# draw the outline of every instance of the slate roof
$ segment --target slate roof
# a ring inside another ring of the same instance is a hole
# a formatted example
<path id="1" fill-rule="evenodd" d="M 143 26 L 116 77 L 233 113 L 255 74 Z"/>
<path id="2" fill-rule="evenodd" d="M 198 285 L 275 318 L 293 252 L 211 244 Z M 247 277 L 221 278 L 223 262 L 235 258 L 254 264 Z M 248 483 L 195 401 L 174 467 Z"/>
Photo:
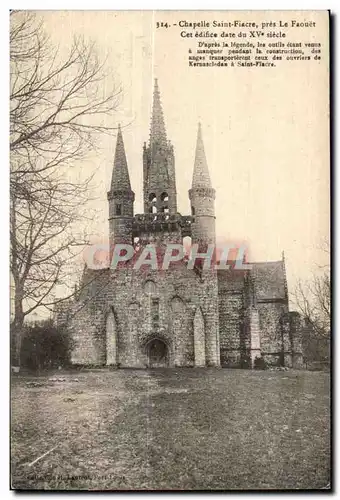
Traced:
<path id="1" fill-rule="evenodd" d="M 283 260 L 280 261 L 268 262 L 261 262 L 253 263 L 253 272 L 255 276 L 256 284 L 256 292 L 258 300 L 275 299 L 286 299 L 286 284 L 285 265 Z"/>
<path id="2" fill-rule="evenodd" d="M 131 191 L 131 187 L 130 180 L 127 163 L 124 144 L 121 129 L 119 124 L 118 130 L 116 146 L 114 160 L 114 164 L 111 183 L 111 191 L 118 190 L 126 190 Z"/>
<path id="3" fill-rule="evenodd" d="M 207 162 L 204 147 L 202 136 L 201 125 L 199 122 L 198 128 L 197 141 L 196 146 L 195 159 L 192 182 L 192 188 L 196 188 L 200 187 L 205 188 L 211 188 L 211 182 Z"/>
<path id="4" fill-rule="evenodd" d="M 267 262 L 253 262 L 253 273 L 255 277 L 256 285 L 257 300 L 265 300 L 286 299 L 286 283 L 285 266 L 284 261 Z M 218 281 L 219 291 L 236 292 L 236 291 L 241 292 L 244 286 L 244 278 L 246 271 L 230 269 L 228 270 L 222 270 L 218 271 Z"/>
<path id="5" fill-rule="evenodd" d="M 217 271 L 218 279 L 218 287 L 220 292 L 226 291 L 229 292 L 242 292 L 244 287 L 244 282 L 245 270 L 240 270 L 230 269 L 228 270 L 221 270 Z"/>

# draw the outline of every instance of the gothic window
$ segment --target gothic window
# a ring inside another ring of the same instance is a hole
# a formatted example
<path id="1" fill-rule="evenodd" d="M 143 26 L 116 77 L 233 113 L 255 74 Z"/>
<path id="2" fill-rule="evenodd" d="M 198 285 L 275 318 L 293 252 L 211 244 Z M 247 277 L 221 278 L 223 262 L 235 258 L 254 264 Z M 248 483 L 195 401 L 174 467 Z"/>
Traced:
<path id="1" fill-rule="evenodd" d="M 115 215 L 122 215 L 122 205 L 120 204 L 116 204 L 115 211 Z"/>
<path id="2" fill-rule="evenodd" d="M 157 198 L 155 193 L 150 193 L 149 196 L 149 212 L 152 213 L 157 213 Z"/>
<path id="3" fill-rule="evenodd" d="M 177 319 L 181 318 L 180 317 L 180 313 L 183 313 L 184 307 L 184 305 L 182 299 L 179 297 L 176 296 L 172 298 L 171 303 L 171 308 L 174 313 L 175 313 L 175 317 L 177 314 Z"/>
<path id="4" fill-rule="evenodd" d="M 140 248 L 140 238 L 138 237 L 134 237 L 134 238 L 133 242 L 135 251 L 138 251 Z"/>
<path id="5" fill-rule="evenodd" d="M 147 280 L 145 283 L 144 288 L 145 292 L 149 295 L 155 294 L 156 292 L 156 286 L 155 282 L 151 280 Z"/>
<path id="6" fill-rule="evenodd" d="M 160 197 L 161 203 L 161 212 L 165 213 L 169 213 L 168 203 L 169 201 L 169 197 L 167 193 L 165 192 L 163 192 Z"/>
<path id="7" fill-rule="evenodd" d="M 191 206 L 191 212 L 192 218 L 192 222 L 195 222 L 195 207 Z"/>

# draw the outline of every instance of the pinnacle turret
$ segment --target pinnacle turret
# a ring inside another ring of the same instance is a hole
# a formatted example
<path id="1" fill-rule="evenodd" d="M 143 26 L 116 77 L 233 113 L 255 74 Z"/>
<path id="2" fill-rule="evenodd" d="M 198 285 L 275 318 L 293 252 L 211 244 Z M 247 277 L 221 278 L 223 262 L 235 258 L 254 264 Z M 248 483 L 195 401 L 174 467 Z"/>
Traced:
<path id="1" fill-rule="evenodd" d="M 131 190 L 131 186 L 127 163 L 123 138 L 120 125 L 118 125 L 118 130 L 116 146 L 114 160 L 114 166 L 112 175 L 111 186 L 111 191 L 118 190 Z"/>
<path id="2" fill-rule="evenodd" d="M 109 203 L 109 225 L 110 251 L 112 255 L 113 245 L 118 243 L 131 244 L 132 240 L 133 205 L 135 196 L 131 188 L 126 156 L 122 133 L 119 124 L 118 130 L 111 184 L 111 188 L 107 195 Z"/>
<path id="3" fill-rule="evenodd" d="M 196 146 L 195 160 L 193 173 L 192 184 L 192 188 L 202 187 L 205 188 L 211 188 L 211 182 L 207 163 L 202 136 L 201 124 L 199 122 L 198 126 L 198 130 Z"/>
<path id="4" fill-rule="evenodd" d="M 198 130 L 192 184 L 189 194 L 191 205 L 191 211 L 193 219 L 192 226 L 192 243 L 198 243 L 201 251 L 205 251 L 208 244 L 215 244 L 215 210 L 214 205 L 215 195 L 215 191 L 212 187 L 206 159 L 202 137 L 201 125 L 199 123 Z"/>

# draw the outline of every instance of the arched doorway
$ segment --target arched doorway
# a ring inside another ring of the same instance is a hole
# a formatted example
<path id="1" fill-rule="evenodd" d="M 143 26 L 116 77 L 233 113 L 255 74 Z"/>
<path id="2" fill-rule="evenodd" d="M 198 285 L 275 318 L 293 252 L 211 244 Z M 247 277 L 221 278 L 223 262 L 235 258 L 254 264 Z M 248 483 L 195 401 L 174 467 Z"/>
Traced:
<path id="1" fill-rule="evenodd" d="M 156 368 L 167 367 L 169 364 L 169 352 L 166 343 L 159 339 L 155 338 L 150 341 L 149 342 L 146 347 L 147 354 L 148 360 L 148 367 L 152 368 Z"/>

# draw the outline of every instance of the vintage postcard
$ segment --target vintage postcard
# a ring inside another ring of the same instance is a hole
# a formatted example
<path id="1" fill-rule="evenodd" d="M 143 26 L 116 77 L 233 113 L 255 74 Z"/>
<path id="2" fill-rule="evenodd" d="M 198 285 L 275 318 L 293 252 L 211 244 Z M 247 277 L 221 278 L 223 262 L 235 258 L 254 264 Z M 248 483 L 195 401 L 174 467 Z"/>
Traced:
<path id="1" fill-rule="evenodd" d="M 330 379 L 331 295 L 330 286 L 330 13 L 321 11 L 27 11 L 10 12 L 10 119 L 11 369 L 11 488 L 16 490 L 189 491 L 331 490 Z"/>

